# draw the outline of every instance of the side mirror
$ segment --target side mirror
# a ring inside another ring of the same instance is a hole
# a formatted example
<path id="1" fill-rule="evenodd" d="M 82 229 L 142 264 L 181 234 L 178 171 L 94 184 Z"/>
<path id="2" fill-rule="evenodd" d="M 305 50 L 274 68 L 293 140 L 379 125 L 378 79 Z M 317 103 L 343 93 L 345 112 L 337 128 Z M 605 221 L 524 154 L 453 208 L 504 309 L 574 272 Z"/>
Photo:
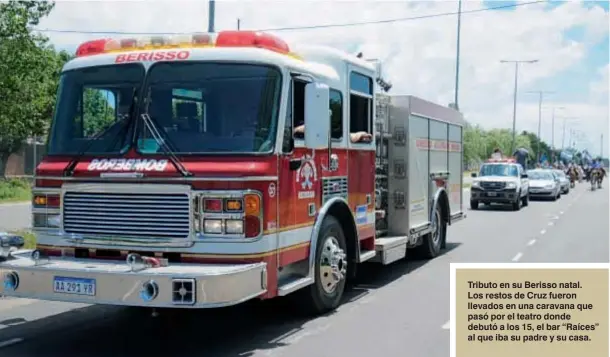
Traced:
<path id="1" fill-rule="evenodd" d="M 477 177 L 477 173 L 476 172 L 472 172 L 471 175 L 472 179 L 473 178 Z"/>
<path id="2" fill-rule="evenodd" d="M 327 149 L 329 144 L 330 132 L 329 99 L 329 87 L 325 84 L 313 82 L 306 85 L 305 92 L 305 116 L 304 120 L 305 126 L 305 146 L 310 149 Z"/>
<path id="3" fill-rule="evenodd" d="M 528 174 L 524 173 L 522 174 L 521 175 L 522 180 L 523 179 L 528 178 Z"/>

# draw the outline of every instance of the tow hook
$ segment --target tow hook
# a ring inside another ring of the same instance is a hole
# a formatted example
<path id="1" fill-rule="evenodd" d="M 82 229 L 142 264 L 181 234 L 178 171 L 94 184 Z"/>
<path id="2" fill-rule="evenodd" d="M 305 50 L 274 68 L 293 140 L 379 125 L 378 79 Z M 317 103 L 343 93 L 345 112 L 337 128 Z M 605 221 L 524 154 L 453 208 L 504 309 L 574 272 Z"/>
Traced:
<path id="1" fill-rule="evenodd" d="M 31 254 L 31 258 L 34 262 L 35 266 L 45 265 L 50 263 L 50 259 L 43 251 L 39 250 L 34 250 Z"/>
<path id="2" fill-rule="evenodd" d="M 151 268 L 166 267 L 168 266 L 168 261 L 167 259 L 152 257 L 143 256 L 136 253 L 132 253 L 127 256 L 126 261 L 127 264 L 130 268 L 132 272 L 136 272 Z"/>

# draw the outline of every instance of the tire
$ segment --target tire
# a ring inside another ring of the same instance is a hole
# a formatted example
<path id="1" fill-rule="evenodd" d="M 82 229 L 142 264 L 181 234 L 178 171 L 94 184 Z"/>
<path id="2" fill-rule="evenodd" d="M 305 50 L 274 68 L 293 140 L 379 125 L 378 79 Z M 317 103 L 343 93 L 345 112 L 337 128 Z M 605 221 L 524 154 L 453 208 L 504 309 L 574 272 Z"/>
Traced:
<path id="1" fill-rule="evenodd" d="M 529 193 L 528 193 L 522 197 L 522 205 L 523 207 L 527 207 L 529 204 Z"/>
<path id="2" fill-rule="evenodd" d="M 479 206 L 479 202 L 475 200 L 470 200 L 470 208 L 473 210 L 477 210 Z"/>
<path id="3" fill-rule="evenodd" d="M 344 233 L 338 221 L 335 217 L 329 216 L 324 219 L 317 242 L 315 261 L 314 283 L 300 291 L 299 302 L 300 307 L 305 309 L 306 314 L 320 315 L 333 310 L 340 305 L 345 289 L 347 273 L 347 268 L 346 241 Z"/>
<path id="4" fill-rule="evenodd" d="M 440 254 L 441 248 L 446 240 L 447 222 L 442 219 L 441 211 L 438 205 L 434 210 L 432 226 L 433 224 L 433 232 L 426 234 L 423 238 L 422 244 L 415 248 L 415 254 L 420 257 L 428 259 L 434 258 Z"/>

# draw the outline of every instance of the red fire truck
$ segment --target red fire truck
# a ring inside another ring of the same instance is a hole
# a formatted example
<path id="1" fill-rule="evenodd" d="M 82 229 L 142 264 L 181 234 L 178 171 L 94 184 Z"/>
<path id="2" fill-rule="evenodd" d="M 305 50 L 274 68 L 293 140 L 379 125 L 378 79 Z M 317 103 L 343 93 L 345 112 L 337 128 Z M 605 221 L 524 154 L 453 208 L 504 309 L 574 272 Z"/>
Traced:
<path id="1" fill-rule="evenodd" d="M 135 39 L 103 39 L 83 43 L 62 72 L 46 157 L 37 168 L 32 206 L 32 225 L 38 241 L 35 250 L 21 250 L 19 238 L 4 241 L 0 271 L 4 279 L 0 294 L 47 300 L 150 307 L 209 308 L 236 304 L 251 299 L 265 299 L 299 293 L 303 307 L 319 313 L 338 307 L 347 281 L 355 276 L 357 265 L 367 261 L 388 264 L 404 258 L 409 250 L 433 259 L 445 247 L 447 227 L 464 217 L 462 190 L 462 117 L 457 111 L 411 96 L 392 96 L 376 92 L 375 88 L 389 89 L 373 63 L 334 49 L 316 46 L 291 46 L 272 34 L 243 31 L 225 31 L 221 33 Z"/>

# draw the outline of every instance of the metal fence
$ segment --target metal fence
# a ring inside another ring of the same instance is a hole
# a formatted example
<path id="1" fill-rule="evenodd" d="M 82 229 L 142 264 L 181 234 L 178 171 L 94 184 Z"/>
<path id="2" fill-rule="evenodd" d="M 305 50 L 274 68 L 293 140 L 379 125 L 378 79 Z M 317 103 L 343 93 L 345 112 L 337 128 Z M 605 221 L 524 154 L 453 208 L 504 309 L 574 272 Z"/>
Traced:
<path id="1" fill-rule="evenodd" d="M 24 145 L 20 151 L 11 155 L 7 161 L 5 175 L 8 177 L 30 177 L 34 175 L 35 168 L 42 159 L 46 152 L 46 144 L 37 144 L 36 148 L 32 142 Z"/>

